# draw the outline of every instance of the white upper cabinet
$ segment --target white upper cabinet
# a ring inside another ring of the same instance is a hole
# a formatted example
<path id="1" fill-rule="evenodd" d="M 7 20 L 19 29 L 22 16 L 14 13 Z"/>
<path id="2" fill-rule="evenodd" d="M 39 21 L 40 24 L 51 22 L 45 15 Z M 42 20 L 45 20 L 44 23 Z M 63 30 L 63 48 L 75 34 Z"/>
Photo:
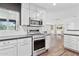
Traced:
<path id="1" fill-rule="evenodd" d="M 29 3 L 22 3 L 22 8 L 29 9 Z"/>
<path id="2" fill-rule="evenodd" d="M 21 25 L 29 25 L 29 10 L 30 12 L 29 8 L 29 4 L 27 3 L 22 3 L 21 6 Z"/>
<path id="3" fill-rule="evenodd" d="M 38 13 L 37 9 L 36 5 L 35 5 L 31 3 L 30 4 L 30 17 L 34 19 L 38 18 L 37 17 L 37 11 Z"/>
<path id="4" fill-rule="evenodd" d="M 31 3 L 30 4 L 28 3 L 22 3 L 21 8 L 21 24 L 24 25 L 29 25 L 29 17 L 31 17 L 31 18 L 36 20 L 40 19 L 43 20 L 45 19 L 45 10 L 44 10 L 35 4 Z"/>
<path id="5" fill-rule="evenodd" d="M 44 19 L 46 22 L 45 18 L 46 14 L 46 11 L 42 8 L 38 6 L 35 4 L 30 4 L 30 17 L 36 20 L 42 20 L 44 24 Z"/>
<path id="6" fill-rule="evenodd" d="M 37 8 L 37 18 L 43 20 L 45 19 L 45 12 L 46 14 L 45 10 L 41 9 L 42 8 Z"/>
<path id="7" fill-rule="evenodd" d="M 34 10 L 30 9 L 30 15 L 29 16 L 34 19 L 36 18 L 37 12 Z"/>

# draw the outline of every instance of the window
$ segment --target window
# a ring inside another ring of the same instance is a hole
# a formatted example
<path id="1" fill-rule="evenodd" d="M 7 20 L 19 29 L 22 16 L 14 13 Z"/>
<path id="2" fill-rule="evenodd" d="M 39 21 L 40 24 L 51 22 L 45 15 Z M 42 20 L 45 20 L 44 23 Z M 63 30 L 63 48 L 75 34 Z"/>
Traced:
<path id="1" fill-rule="evenodd" d="M 16 30 L 16 20 L 12 20 L 10 19 L 9 21 L 5 19 L 0 19 L 0 30 Z"/>
<path id="2" fill-rule="evenodd" d="M 10 19 L 8 23 L 8 30 L 16 30 L 16 22 L 17 21 L 13 20 Z"/>
<path id="3" fill-rule="evenodd" d="M 7 20 L 5 19 L 0 19 L 0 30 L 7 30 Z"/>

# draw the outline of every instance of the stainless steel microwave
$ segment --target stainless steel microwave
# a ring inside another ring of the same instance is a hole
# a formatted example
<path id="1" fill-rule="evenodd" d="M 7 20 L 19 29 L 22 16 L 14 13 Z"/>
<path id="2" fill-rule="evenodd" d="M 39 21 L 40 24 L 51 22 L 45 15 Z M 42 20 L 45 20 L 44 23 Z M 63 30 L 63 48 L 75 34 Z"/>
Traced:
<path id="1" fill-rule="evenodd" d="M 29 25 L 32 26 L 42 26 L 43 25 L 43 21 L 41 20 L 34 20 L 30 19 L 29 21 Z"/>

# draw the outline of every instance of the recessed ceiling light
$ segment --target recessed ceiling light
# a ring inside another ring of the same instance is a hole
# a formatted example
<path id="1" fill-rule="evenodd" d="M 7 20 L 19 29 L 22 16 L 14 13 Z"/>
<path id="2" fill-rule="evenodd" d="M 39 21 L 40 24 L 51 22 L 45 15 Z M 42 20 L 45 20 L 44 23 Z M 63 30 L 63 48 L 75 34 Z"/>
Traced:
<path id="1" fill-rule="evenodd" d="M 56 3 L 53 3 L 53 6 L 56 6 Z"/>

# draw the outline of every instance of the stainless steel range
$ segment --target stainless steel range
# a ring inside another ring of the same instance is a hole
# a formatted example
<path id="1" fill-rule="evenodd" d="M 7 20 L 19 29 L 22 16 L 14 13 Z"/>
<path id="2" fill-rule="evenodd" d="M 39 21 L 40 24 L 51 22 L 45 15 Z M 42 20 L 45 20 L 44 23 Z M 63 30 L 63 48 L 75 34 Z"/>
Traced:
<path id="1" fill-rule="evenodd" d="M 28 35 L 32 35 L 33 39 L 33 55 L 38 55 L 44 52 L 45 52 L 46 48 L 45 50 L 45 38 L 44 34 L 41 33 L 41 27 L 28 26 L 28 30 L 27 33 Z"/>
<path id="2" fill-rule="evenodd" d="M 39 34 L 37 35 L 33 35 L 33 55 L 38 55 L 44 52 L 45 50 L 45 36 L 43 34 Z"/>

